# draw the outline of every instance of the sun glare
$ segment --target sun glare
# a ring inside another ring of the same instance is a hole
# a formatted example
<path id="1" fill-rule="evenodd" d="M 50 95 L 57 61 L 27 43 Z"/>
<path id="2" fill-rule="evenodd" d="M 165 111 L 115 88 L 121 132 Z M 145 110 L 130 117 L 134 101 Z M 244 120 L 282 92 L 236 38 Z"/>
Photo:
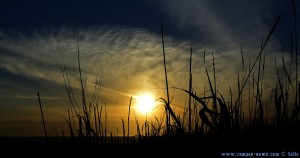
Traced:
<path id="1" fill-rule="evenodd" d="M 139 112 L 143 114 L 145 114 L 149 113 L 154 109 L 155 105 L 155 101 L 154 97 L 150 94 L 143 94 L 138 96 L 137 97 L 137 103 L 136 107 Z"/>

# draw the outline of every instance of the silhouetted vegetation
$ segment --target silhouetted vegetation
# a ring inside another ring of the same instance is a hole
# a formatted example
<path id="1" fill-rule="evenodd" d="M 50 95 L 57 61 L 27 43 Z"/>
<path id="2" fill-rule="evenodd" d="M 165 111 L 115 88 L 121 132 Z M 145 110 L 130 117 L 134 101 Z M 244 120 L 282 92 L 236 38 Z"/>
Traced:
<path id="1" fill-rule="evenodd" d="M 225 148 L 224 144 L 256 144 L 260 147 L 266 144 L 277 143 L 282 142 L 291 146 L 299 144 L 300 120 L 300 87 L 298 79 L 297 38 L 296 13 L 294 1 L 293 0 L 294 24 L 294 31 L 291 35 L 290 63 L 286 64 L 283 54 L 281 59 L 283 66 L 278 68 L 277 61 L 275 61 L 277 77 L 277 82 L 274 86 L 270 97 L 271 103 L 267 104 L 263 99 L 264 92 L 263 88 L 264 80 L 266 54 L 264 52 L 276 30 L 278 24 L 282 16 L 278 16 L 266 37 L 262 39 L 260 50 L 254 60 L 246 64 L 244 58 L 243 50 L 241 47 L 242 73 L 237 74 L 237 94 L 233 94 L 232 88 L 227 98 L 218 90 L 214 57 L 212 52 L 212 75 L 210 75 L 208 68 L 204 67 L 208 83 L 208 89 L 201 94 L 196 94 L 193 89 L 192 78 L 192 46 L 190 50 L 189 75 L 189 89 L 183 89 L 180 87 L 169 87 L 167 71 L 165 45 L 163 27 L 163 22 L 161 22 L 162 48 L 165 77 L 165 82 L 166 98 L 161 97 L 157 99 L 163 102 L 165 112 L 162 118 L 155 117 L 155 120 L 146 120 L 144 124 L 140 124 L 135 112 L 131 110 L 132 98 L 129 98 L 128 112 L 128 116 L 127 120 L 121 119 L 122 127 L 122 136 L 120 137 L 107 130 L 107 117 L 106 106 L 99 106 L 100 102 L 99 97 L 102 84 L 102 78 L 97 75 L 93 97 L 88 104 L 85 94 L 85 79 L 82 75 L 79 40 L 77 40 L 77 60 L 81 93 L 81 103 L 75 96 L 74 91 L 69 79 L 67 67 L 62 65 L 61 69 L 68 98 L 68 115 L 65 119 L 69 127 L 70 139 L 70 143 L 89 144 L 188 144 L 196 144 L 211 147 L 217 146 L 221 148 Z M 189 97 L 187 111 L 183 116 L 176 113 L 171 106 L 169 91 L 170 89 L 186 93 Z M 130 115 L 134 115 L 136 126 L 137 136 L 133 137 L 129 135 L 129 130 Z M 249 107 L 249 111 L 244 111 L 242 107 Z M 204 51 L 204 62 L 210 62 L 205 60 L 206 53 Z M 242 100 L 247 96 L 250 99 L 246 101 Z"/>

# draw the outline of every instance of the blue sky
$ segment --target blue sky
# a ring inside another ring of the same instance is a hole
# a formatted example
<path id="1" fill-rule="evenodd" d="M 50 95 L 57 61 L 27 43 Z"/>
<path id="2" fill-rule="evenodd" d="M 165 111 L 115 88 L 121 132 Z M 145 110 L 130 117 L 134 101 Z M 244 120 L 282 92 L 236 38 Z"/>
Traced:
<path id="1" fill-rule="evenodd" d="M 198 93 L 203 91 L 203 83 L 207 82 L 204 67 L 212 71 L 212 59 L 211 52 L 214 52 L 216 65 L 218 87 L 226 94 L 230 86 L 237 86 L 233 82 L 237 77 L 237 72 L 241 72 L 241 64 L 240 47 L 243 48 L 246 63 L 253 61 L 259 52 L 262 36 L 265 39 L 277 17 L 282 14 L 282 18 L 266 50 L 266 92 L 271 91 L 270 87 L 275 86 L 274 75 L 276 73 L 274 61 L 281 58 L 282 51 L 289 63 L 290 36 L 293 31 L 293 15 L 291 1 L 273 0 L 225 0 L 188 0 L 184 1 L 176 0 L 137 0 L 125 1 L 119 0 L 101 1 L 81 1 L 77 0 L 53 1 L 28 1 L 6 0 L 1 2 L 0 9 L 0 115 L 0 122 L 15 121 L 40 121 L 37 100 L 36 91 L 40 92 L 48 120 L 58 121 L 62 118 L 53 116 L 52 114 L 65 114 L 66 110 L 64 82 L 60 70 L 61 65 L 66 64 L 73 79 L 74 88 L 79 88 L 76 79 L 76 72 L 72 70 L 76 65 L 76 56 L 77 50 L 76 41 L 79 33 L 79 43 L 82 65 L 87 84 L 87 93 L 92 94 L 96 75 L 100 73 L 103 77 L 103 89 L 101 93 L 101 98 L 111 109 L 110 118 L 115 121 L 126 116 L 127 112 L 119 109 L 127 108 L 130 96 L 134 96 L 143 91 L 151 91 L 157 97 L 165 97 L 164 90 L 164 82 L 160 23 L 163 18 L 168 73 L 170 86 L 188 89 L 188 70 L 189 52 L 191 45 L 193 49 L 193 87 Z M 178 110 L 183 109 L 187 96 L 173 89 L 170 94 L 174 97 L 174 104 Z M 296 1 L 297 15 L 299 17 L 300 4 Z M 203 63 L 203 54 L 206 50 L 206 64 Z M 1 132 L 5 135 L 9 135 L 9 132 Z M 278 67 L 283 63 L 277 62 Z M 10 128 L 5 124 L 5 128 Z"/>

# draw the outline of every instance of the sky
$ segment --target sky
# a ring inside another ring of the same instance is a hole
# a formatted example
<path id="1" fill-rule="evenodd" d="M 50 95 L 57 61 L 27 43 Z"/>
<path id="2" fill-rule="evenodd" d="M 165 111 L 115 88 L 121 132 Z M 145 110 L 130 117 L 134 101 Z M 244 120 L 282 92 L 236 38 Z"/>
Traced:
<path id="1" fill-rule="evenodd" d="M 67 115 L 67 93 L 60 67 L 66 65 L 72 86 L 79 100 L 80 91 L 77 68 L 77 52 L 79 47 L 82 72 L 86 83 L 87 101 L 91 100 L 94 89 L 97 73 L 102 79 L 100 98 L 100 106 L 106 105 L 109 123 L 112 128 L 121 126 L 121 119 L 127 118 L 128 106 L 131 95 L 135 106 L 137 96 L 144 93 L 150 93 L 156 98 L 166 98 L 161 35 L 161 20 L 163 23 L 167 70 L 170 87 L 188 89 L 189 73 L 189 58 L 191 46 L 193 50 L 192 66 L 193 78 L 193 89 L 198 95 L 202 93 L 207 82 L 205 66 L 212 75 L 212 51 L 214 56 L 218 89 L 226 96 L 230 87 L 236 88 L 237 73 L 241 73 L 242 68 L 241 47 L 246 63 L 253 62 L 259 52 L 262 40 L 266 38 L 278 16 L 283 15 L 265 51 L 266 56 L 265 65 L 265 93 L 269 94 L 276 83 L 275 59 L 278 67 L 282 66 L 281 58 L 282 54 L 289 64 L 290 42 L 290 37 L 294 29 L 292 2 L 280 0 L 187 0 L 129 0 L 91 1 L 67 0 L 62 1 L 2 0 L 0 8 L 0 136 L 31 135 L 43 135 L 39 105 L 37 97 L 37 90 L 40 94 L 47 127 L 51 135 L 60 134 L 60 128 L 67 128 L 63 116 Z M 175 111 L 182 112 L 187 102 L 188 96 L 182 91 L 173 88 L 169 91 Z M 299 17 L 300 5 L 296 0 L 297 17 Z M 204 63 L 204 51 L 206 55 Z"/>

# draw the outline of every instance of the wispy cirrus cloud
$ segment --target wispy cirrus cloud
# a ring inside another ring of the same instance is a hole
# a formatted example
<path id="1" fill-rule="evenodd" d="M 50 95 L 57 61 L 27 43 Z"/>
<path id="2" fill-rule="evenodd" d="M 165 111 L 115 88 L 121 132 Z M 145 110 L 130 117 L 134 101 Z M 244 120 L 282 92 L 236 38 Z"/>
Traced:
<path id="1" fill-rule="evenodd" d="M 103 75 L 103 89 L 101 94 L 104 101 L 110 105 L 127 105 L 130 96 L 134 95 L 140 91 L 148 90 L 155 91 L 158 97 L 164 97 L 164 90 L 165 84 L 162 53 L 161 35 L 144 28 L 137 28 L 125 26 L 103 26 L 77 29 L 63 28 L 43 31 L 37 30 L 29 35 L 20 33 L 12 34 L 0 32 L 0 66 L 3 78 L 1 84 L 3 94 L 15 96 L 15 98 L 27 98 L 33 96 L 38 89 L 53 99 L 53 95 L 60 99 L 65 94 L 63 80 L 60 67 L 65 64 L 72 79 L 72 85 L 79 88 L 78 84 L 77 61 L 77 38 L 79 45 L 81 64 L 88 87 L 88 91 L 92 93 L 97 73 Z M 240 54 L 240 46 L 242 45 L 246 65 L 253 62 L 259 52 L 262 36 L 266 36 L 270 29 L 275 16 L 266 6 L 269 2 L 258 2 L 249 4 L 245 1 L 239 2 L 231 1 L 225 4 L 218 4 L 214 1 L 189 1 L 163 1 L 159 3 L 168 15 L 174 26 L 190 35 L 192 32 L 191 40 L 169 35 L 165 37 L 167 68 L 170 87 L 188 88 L 189 53 L 191 45 L 193 49 L 193 84 L 195 91 L 202 92 L 207 82 L 204 66 L 212 73 L 212 52 L 214 52 L 218 89 L 228 92 L 230 86 L 236 86 L 237 75 L 242 69 L 242 62 Z M 267 56 L 265 63 L 265 80 L 269 80 L 265 84 L 271 92 L 271 87 L 275 85 L 274 74 L 275 67 L 274 60 L 281 57 L 281 46 L 276 37 L 272 37 L 272 41 L 266 50 Z M 174 102 L 178 102 L 183 108 L 186 95 L 179 91 L 172 90 L 171 94 L 174 98 Z M 206 54 L 204 65 L 204 49 Z M 276 65 L 281 66 L 279 61 Z"/>
<path id="2" fill-rule="evenodd" d="M 1 62 L 0 66 L 2 74 L 1 89 L 3 98 L 8 97 L 18 99 L 23 98 L 31 98 L 35 102 L 36 91 L 40 91 L 44 98 L 51 98 L 55 97 L 62 102 L 62 96 L 66 96 L 63 79 L 60 68 L 62 65 L 66 65 L 69 74 L 71 78 L 71 84 L 75 87 L 79 88 L 78 82 L 77 61 L 77 37 L 79 41 L 79 45 L 81 64 L 87 84 L 87 91 L 92 94 L 97 73 L 103 75 L 103 82 L 101 96 L 108 105 L 128 105 L 129 96 L 135 95 L 140 91 L 148 91 L 154 88 L 163 88 L 164 84 L 162 58 L 161 36 L 144 29 L 122 28 L 112 28 L 104 27 L 99 29 L 92 28 L 79 30 L 79 37 L 77 31 L 68 28 L 46 32 L 36 32 L 30 36 L 22 34 L 13 35 L 9 34 L 1 33 L 1 39 L 0 50 Z M 185 62 L 179 59 L 186 56 L 179 53 L 187 45 L 183 42 L 178 42 L 170 38 L 167 38 L 170 44 L 167 49 L 169 57 L 168 62 L 170 66 L 168 73 L 177 72 L 184 68 L 181 64 Z M 162 94 L 158 93 L 157 97 Z"/>
<path id="3" fill-rule="evenodd" d="M 173 24 L 183 31 L 192 34 L 192 38 L 204 41 L 206 45 L 217 47 L 224 49 L 237 45 L 259 46 L 261 37 L 266 35 L 265 34 L 269 31 L 270 27 L 278 16 L 283 13 L 289 14 L 289 3 L 277 1 L 236 1 L 232 0 L 226 1 L 219 1 L 201 0 L 197 1 L 193 0 L 181 1 L 176 1 L 167 0 L 159 2 Z M 282 6 L 282 8 L 277 8 L 278 4 Z"/>
<path id="4" fill-rule="evenodd" d="M 161 36 L 143 29 L 123 28 L 112 28 L 105 27 L 97 29 L 92 28 L 79 30 L 79 37 L 77 31 L 65 28 L 60 30 L 44 33 L 37 32 L 32 36 L 19 35 L 18 37 L 13 37 L 2 33 L 1 42 L 1 69 L 11 75 L 5 81 L 13 87 L 28 86 L 33 90 L 44 89 L 58 95 L 64 94 L 64 85 L 60 68 L 64 63 L 68 68 L 69 74 L 78 80 L 77 66 L 77 37 L 79 41 L 80 58 L 84 74 L 90 87 L 89 92 L 93 91 L 93 84 L 96 78 L 96 74 L 102 74 L 104 78 L 103 85 L 104 88 L 112 89 L 116 92 L 118 91 L 122 94 L 127 94 L 126 97 L 133 95 L 140 90 L 159 89 L 165 87 L 164 82 L 164 76 L 162 52 Z M 167 67 L 170 86 L 184 88 L 188 86 L 188 70 L 189 54 L 191 43 L 175 39 L 171 37 L 166 37 Z M 226 80 L 231 77 L 235 77 L 241 66 L 241 59 L 238 48 L 237 50 L 228 50 L 221 53 L 215 53 L 216 70 L 219 84 L 227 84 Z M 212 63 L 212 57 L 211 53 L 215 49 L 195 43 L 194 50 L 193 63 L 194 83 L 195 87 L 202 88 L 203 82 L 207 80 L 204 71 L 204 66 L 208 67 L 211 71 Z M 205 47 L 206 49 L 206 66 L 203 62 L 203 53 Z M 272 69 L 274 64 L 273 60 L 268 60 Z M 161 89 L 158 95 L 164 95 L 164 90 Z M 248 55 L 253 58 L 257 53 Z M 13 75 L 16 80 L 9 80 Z M 19 91 L 12 91 L 13 94 Z M 249 52 L 256 49 L 250 49 Z M 247 56 L 247 49 L 245 52 Z"/>
<path id="5" fill-rule="evenodd" d="M 238 73 L 242 77 L 242 60 L 240 47 L 242 47 L 246 68 L 248 64 L 252 65 L 260 50 L 262 38 L 265 39 L 278 15 L 284 13 L 281 20 L 264 52 L 264 81 L 263 88 L 264 96 L 268 99 L 277 81 L 275 59 L 278 69 L 282 67 L 282 54 L 287 65 L 289 65 L 290 35 L 292 31 L 291 5 L 287 2 L 278 0 L 255 1 L 239 1 L 229 0 L 225 1 L 205 0 L 172 0 L 121 2 L 116 6 L 113 2 L 103 4 L 74 2 L 70 8 L 59 8 L 53 9 L 56 3 L 49 4 L 49 8 L 44 10 L 39 4 L 32 5 L 26 2 L 22 5 L 18 6 L 13 3 L 3 4 L 3 12 L 7 12 L 6 7 L 15 5 L 20 12 L 25 12 L 23 17 L 17 12 L 9 17 L 2 13 L 5 23 L 0 30 L 0 49 L 0 121 L 10 120 L 14 121 L 23 120 L 31 121 L 40 116 L 36 94 L 39 90 L 47 119 L 59 119 L 53 113 L 64 115 L 67 110 L 66 94 L 60 66 L 66 65 L 72 87 L 76 90 L 75 94 L 80 102 L 80 89 L 77 67 L 77 38 L 79 42 L 80 60 L 86 85 L 88 102 L 92 95 L 97 73 L 104 78 L 100 95 L 101 104 L 106 104 L 109 119 L 119 123 L 121 116 L 126 118 L 129 98 L 145 91 L 152 91 L 157 98 L 165 96 L 165 83 L 159 18 L 162 14 L 164 25 L 166 57 L 169 87 L 188 88 L 189 74 L 189 58 L 190 48 L 193 48 L 192 68 L 193 76 L 193 89 L 198 95 L 202 95 L 204 90 L 209 89 L 205 68 L 207 68 L 212 80 L 213 78 L 213 51 L 216 76 L 217 90 L 228 99 L 230 87 L 233 91 L 233 95 L 236 95 Z M 173 107 L 182 110 L 187 102 L 187 95 L 180 90 L 170 89 Z M 79 13 L 77 8 L 89 10 Z M 41 16 L 31 16 L 39 11 Z M 23 24 L 24 19 L 29 20 L 28 24 Z M 12 17 L 19 20 L 10 21 Z M 294 71 L 294 60 L 291 66 Z M 253 69 L 257 75 L 257 67 Z M 293 72 L 291 78 L 295 81 Z M 278 73 L 283 74 L 281 68 Z M 249 81 L 253 84 L 253 77 Z M 116 14 L 111 14 L 113 9 Z M 76 13 L 71 15 L 65 13 Z"/>
<path id="6" fill-rule="evenodd" d="M 230 0 L 228 1 L 202 0 L 197 1 L 193 0 L 182 1 L 178 0 L 163 0 L 156 3 L 159 4 L 170 24 L 178 30 L 186 33 L 185 39 L 188 38 L 192 46 L 196 42 L 201 44 L 202 49 L 206 49 L 207 56 L 213 51 L 215 56 L 216 68 L 217 73 L 220 78 L 220 84 L 228 84 L 225 82 L 221 82 L 238 75 L 242 67 L 242 61 L 240 52 L 242 47 L 245 63 L 253 63 L 259 53 L 262 41 L 265 41 L 275 21 L 279 15 L 283 15 L 271 38 L 267 48 L 263 51 L 266 53 L 265 68 L 265 76 L 271 80 L 276 76 L 275 59 L 279 68 L 282 64 L 281 57 L 282 52 L 287 63 L 289 62 L 290 36 L 288 33 L 292 32 L 291 27 L 293 25 L 291 8 L 292 10 L 291 2 L 281 1 L 277 0 L 273 1 L 238 1 Z M 275 81 L 266 83 L 274 86 Z M 208 59 L 211 61 L 211 55 Z"/>

